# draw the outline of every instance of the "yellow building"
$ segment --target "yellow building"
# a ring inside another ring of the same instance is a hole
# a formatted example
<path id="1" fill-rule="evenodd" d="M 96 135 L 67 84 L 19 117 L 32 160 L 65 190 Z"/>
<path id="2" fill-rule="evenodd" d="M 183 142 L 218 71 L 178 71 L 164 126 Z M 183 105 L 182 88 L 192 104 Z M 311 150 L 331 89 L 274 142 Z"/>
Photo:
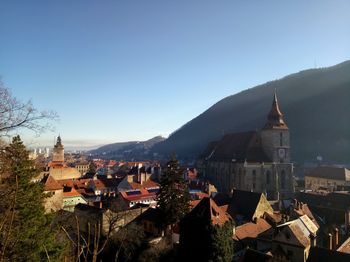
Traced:
<path id="1" fill-rule="evenodd" d="M 333 167 L 322 166 L 312 169 L 305 177 L 305 190 L 311 190 L 315 191 L 320 190 L 334 191 L 339 190 L 343 190 L 346 188 L 350 187 L 350 170 L 345 168 Z"/>

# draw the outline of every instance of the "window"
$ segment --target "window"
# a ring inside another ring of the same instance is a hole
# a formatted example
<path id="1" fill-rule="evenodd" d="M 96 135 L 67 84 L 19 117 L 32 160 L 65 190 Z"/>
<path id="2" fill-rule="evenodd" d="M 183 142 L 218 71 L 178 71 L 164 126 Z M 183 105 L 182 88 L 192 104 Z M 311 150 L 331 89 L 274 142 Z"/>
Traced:
<path id="1" fill-rule="evenodd" d="M 286 175 L 284 170 L 282 170 L 281 173 L 281 189 L 285 189 L 286 183 Z"/>
<path id="2" fill-rule="evenodd" d="M 283 146 L 283 134 L 281 131 L 280 136 L 280 146 Z"/>
<path id="3" fill-rule="evenodd" d="M 256 170 L 253 170 L 252 173 L 252 178 L 253 190 L 257 189 L 256 188 Z"/>
<path id="4" fill-rule="evenodd" d="M 266 173 L 266 184 L 270 184 L 271 176 L 271 174 L 269 170 L 267 170 Z"/>

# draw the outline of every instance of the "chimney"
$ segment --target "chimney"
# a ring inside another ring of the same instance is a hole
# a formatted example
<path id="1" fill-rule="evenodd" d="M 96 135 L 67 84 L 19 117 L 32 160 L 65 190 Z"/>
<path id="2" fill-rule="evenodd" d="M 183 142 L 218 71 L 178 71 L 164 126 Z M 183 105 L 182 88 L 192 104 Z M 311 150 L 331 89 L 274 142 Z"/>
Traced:
<path id="1" fill-rule="evenodd" d="M 332 234 L 329 233 L 328 236 L 328 241 L 327 242 L 329 251 L 330 250 L 332 250 Z"/>
<path id="2" fill-rule="evenodd" d="M 334 228 L 333 231 L 333 236 L 334 234 L 333 239 L 333 249 L 336 250 L 339 244 L 339 232 L 338 228 Z"/>

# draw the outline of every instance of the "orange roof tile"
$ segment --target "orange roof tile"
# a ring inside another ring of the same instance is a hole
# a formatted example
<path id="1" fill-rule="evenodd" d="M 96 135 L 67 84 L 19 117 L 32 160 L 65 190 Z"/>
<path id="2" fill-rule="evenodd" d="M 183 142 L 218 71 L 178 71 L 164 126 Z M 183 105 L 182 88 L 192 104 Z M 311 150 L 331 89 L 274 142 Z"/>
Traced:
<path id="1" fill-rule="evenodd" d="M 231 220 L 231 218 L 224 210 L 217 206 L 213 199 L 212 199 L 208 197 L 204 197 L 198 204 L 196 203 L 192 203 L 197 205 L 191 210 L 191 212 L 187 215 L 190 217 L 198 217 L 209 220 L 215 225 L 222 225 L 226 222 L 230 220 Z"/>
<path id="2" fill-rule="evenodd" d="M 257 237 L 262 233 L 270 229 L 271 227 L 271 225 L 265 220 L 261 218 L 258 218 L 256 222 L 257 223 L 250 222 L 237 227 L 236 230 L 236 232 L 234 238 L 234 239 L 238 240 L 237 239 L 241 240 L 247 238 L 255 238 Z"/>
<path id="3" fill-rule="evenodd" d="M 63 195 L 65 197 L 78 197 L 82 195 L 78 192 L 78 191 L 73 188 L 70 189 L 72 190 L 68 192 L 64 192 Z"/>
<path id="4" fill-rule="evenodd" d="M 44 190 L 45 191 L 51 191 L 60 190 L 64 188 L 53 178 L 54 177 L 49 176 L 48 177 L 45 183 Z"/>

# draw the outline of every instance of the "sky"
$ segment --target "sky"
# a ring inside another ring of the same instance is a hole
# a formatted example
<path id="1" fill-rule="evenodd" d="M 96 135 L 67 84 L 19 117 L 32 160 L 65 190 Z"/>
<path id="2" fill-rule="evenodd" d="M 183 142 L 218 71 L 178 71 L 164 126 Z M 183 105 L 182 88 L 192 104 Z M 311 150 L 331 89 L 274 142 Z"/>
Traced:
<path id="1" fill-rule="evenodd" d="M 14 96 L 23 101 L 31 100 L 38 109 L 56 111 L 60 118 L 55 124 L 55 132 L 48 131 L 36 138 L 33 133 L 22 132 L 25 141 L 32 145 L 52 145 L 54 136 L 61 135 L 64 144 L 70 146 L 90 146 L 122 141 L 149 139 L 157 135 L 167 136 L 223 98 L 255 86 L 305 69 L 330 66 L 350 59 L 350 0 L 266 1 L 147 0 L 103 1 L 82 0 L 38 1 L 0 0 L 0 74 L 3 84 L 11 90 Z"/>

